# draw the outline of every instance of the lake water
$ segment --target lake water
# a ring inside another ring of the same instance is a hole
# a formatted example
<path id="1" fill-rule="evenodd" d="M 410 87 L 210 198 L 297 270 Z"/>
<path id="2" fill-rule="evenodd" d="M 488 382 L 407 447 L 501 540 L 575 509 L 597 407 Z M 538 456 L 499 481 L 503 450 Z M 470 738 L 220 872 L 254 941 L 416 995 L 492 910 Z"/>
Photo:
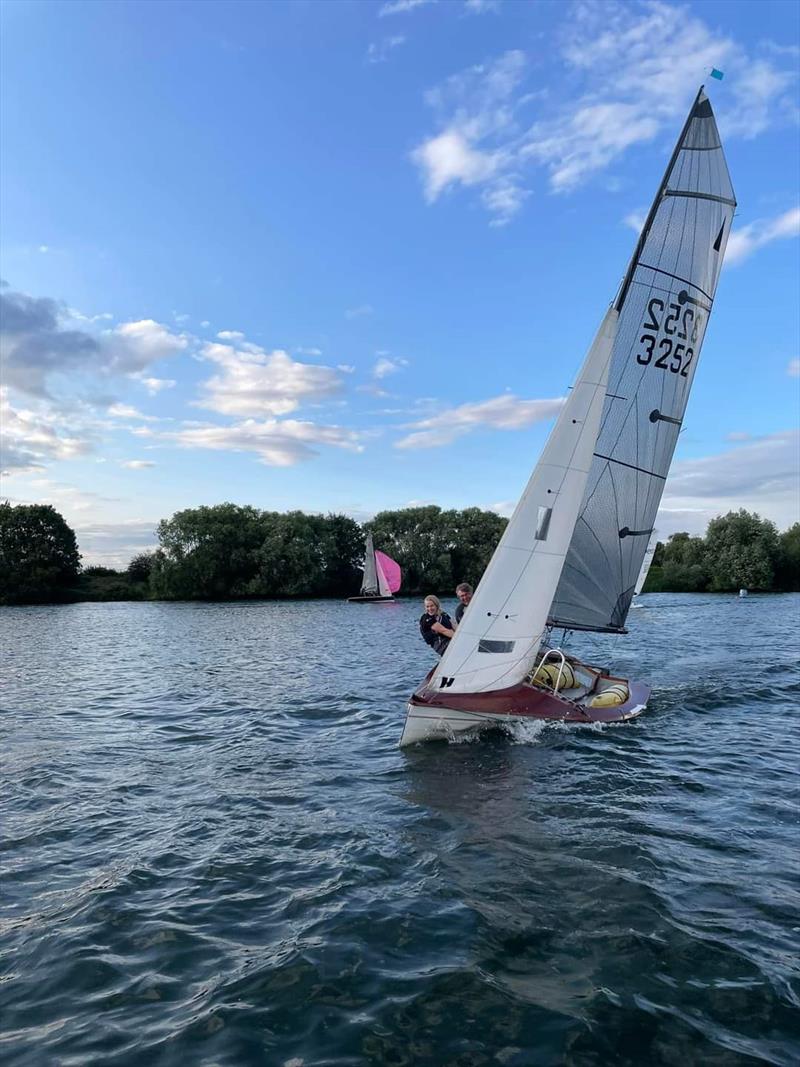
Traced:
<path id="1" fill-rule="evenodd" d="M 630 637 L 585 637 L 569 646 L 654 685 L 650 709 L 634 724 L 612 727 L 525 726 L 468 743 L 397 748 L 406 698 L 432 662 L 417 631 L 418 603 L 358 606 L 341 603 L 87 604 L 2 609 L 2 925 L 0 929 L 0 1057 L 9 1065 L 192 1065 L 477 1067 L 481 1066 L 800 1063 L 800 883 L 798 879 L 799 596 L 649 595 L 630 614 Z"/>

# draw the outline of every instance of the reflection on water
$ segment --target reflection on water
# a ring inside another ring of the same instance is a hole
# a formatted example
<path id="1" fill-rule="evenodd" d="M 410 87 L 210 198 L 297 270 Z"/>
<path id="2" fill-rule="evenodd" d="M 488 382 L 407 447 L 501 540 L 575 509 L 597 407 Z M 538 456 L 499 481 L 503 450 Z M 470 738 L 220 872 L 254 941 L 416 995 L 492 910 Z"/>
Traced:
<path id="1" fill-rule="evenodd" d="M 0 616 L 6 658 L 1 721 L 4 871 L 0 944 L 4 1063 L 385 1065 L 791 1063 L 800 1061 L 798 1010 L 797 713 L 800 679 L 796 658 L 799 597 L 644 597 L 628 639 L 587 637 L 574 649 L 654 684 L 652 709 L 634 724 L 597 728 L 526 724 L 472 742 L 397 749 L 406 697 L 430 664 L 416 628 L 417 604 L 107 604 L 5 609 Z"/>

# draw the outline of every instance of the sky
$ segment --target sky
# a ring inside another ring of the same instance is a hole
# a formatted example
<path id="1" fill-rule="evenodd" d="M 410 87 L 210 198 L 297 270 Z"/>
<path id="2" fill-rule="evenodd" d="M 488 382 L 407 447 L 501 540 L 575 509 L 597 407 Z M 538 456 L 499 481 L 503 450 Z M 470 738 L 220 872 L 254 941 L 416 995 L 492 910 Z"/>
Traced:
<path id="1" fill-rule="evenodd" d="M 0 7 L 0 197 L 2 301 L 2 497 L 16 503 L 52 503 L 75 529 L 85 562 L 119 566 L 155 542 L 155 525 L 180 509 L 229 501 L 277 511 L 345 512 L 362 522 L 381 510 L 425 503 L 511 512 L 622 275 L 690 103 L 704 80 L 716 113 L 739 205 L 717 297 L 656 527 L 664 537 L 679 529 L 702 535 L 710 518 L 743 506 L 786 526 L 800 519 L 799 182 L 800 7 L 782 0 L 689 3 L 474 0 L 338 0 L 256 3 L 5 0 Z M 724 81 L 707 81 L 712 66 L 724 71 Z"/>

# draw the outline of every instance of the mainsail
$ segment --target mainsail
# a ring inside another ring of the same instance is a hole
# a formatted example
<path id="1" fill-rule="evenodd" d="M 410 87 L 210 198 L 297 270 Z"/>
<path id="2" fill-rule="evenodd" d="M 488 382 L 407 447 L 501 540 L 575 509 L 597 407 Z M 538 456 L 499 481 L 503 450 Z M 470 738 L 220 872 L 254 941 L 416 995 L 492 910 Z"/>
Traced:
<path id="1" fill-rule="evenodd" d="M 620 315 L 599 435 L 580 513 L 550 612 L 550 622 L 560 627 L 604 631 L 623 631 L 679 433 L 713 302 L 736 202 L 711 105 L 701 88 L 690 112 L 640 236 L 629 268 L 613 305 Z"/>
<path id="2" fill-rule="evenodd" d="M 368 596 L 389 595 L 381 592 L 379 584 L 372 534 L 368 532 L 366 540 L 362 586 L 360 592 L 360 596 Z"/>

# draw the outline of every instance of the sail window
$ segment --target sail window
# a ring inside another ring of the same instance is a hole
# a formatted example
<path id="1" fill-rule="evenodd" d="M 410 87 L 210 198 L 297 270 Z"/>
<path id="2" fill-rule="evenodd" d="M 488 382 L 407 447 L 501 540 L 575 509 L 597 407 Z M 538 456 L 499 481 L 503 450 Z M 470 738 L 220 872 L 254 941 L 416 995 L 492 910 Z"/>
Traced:
<path id="1" fill-rule="evenodd" d="M 488 653 L 508 653 L 512 652 L 515 644 L 514 640 L 510 641 L 480 639 L 478 646 L 478 651 Z"/>
<path id="2" fill-rule="evenodd" d="M 544 506 L 539 506 L 538 511 L 538 515 L 535 534 L 535 539 L 545 541 L 547 538 L 552 511 L 552 508 Z"/>

